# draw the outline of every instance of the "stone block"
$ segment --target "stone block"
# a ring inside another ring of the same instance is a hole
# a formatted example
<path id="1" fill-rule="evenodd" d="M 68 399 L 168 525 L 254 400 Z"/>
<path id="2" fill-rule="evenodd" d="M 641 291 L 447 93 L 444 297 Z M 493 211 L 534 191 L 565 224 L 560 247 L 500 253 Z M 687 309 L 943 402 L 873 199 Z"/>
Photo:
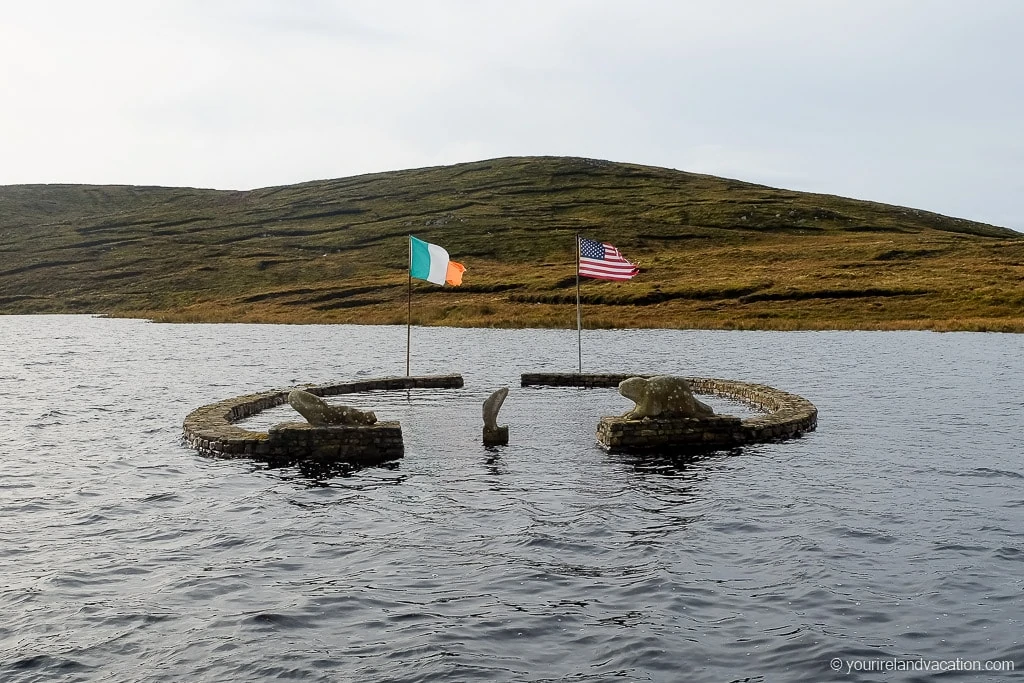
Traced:
<path id="1" fill-rule="evenodd" d="M 742 431 L 741 420 L 730 416 L 716 416 L 709 418 L 646 418 L 642 420 L 629 420 L 622 417 L 605 417 L 601 419 L 597 432 L 597 442 L 609 452 L 653 453 L 658 452 L 688 453 L 704 452 L 726 446 L 730 446 L 740 441 Z"/>
<path id="2" fill-rule="evenodd" d="M 284 457 L 299 460 L 305 459 L 326 460 L 362 465 L 378 464 L 404 456 L 401 428 L 399 422 L 379 422 L 372 425 L 332 425 L 316 427 L 307 423 L 294 422 L 278 424 L 269 430 L 269 441 L 275 452 Z"/>

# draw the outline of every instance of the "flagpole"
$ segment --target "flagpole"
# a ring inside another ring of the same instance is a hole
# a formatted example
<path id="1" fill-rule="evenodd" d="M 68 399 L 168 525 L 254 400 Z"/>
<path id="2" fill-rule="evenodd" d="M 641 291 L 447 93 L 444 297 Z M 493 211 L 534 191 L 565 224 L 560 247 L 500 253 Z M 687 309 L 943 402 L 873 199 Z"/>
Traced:
<path id="1" fill-rule="evenodd" d="M 582 375 L 582 361 L 581 338 L 581 318 L 580 295 L 580 275 L 579 271 L 580 259 L 580 244 L 579 233 L 576 233 L 576 297 L 577 319 L 578 343 L 578 373 Z"/>
<path id="2" fill-rule="evenodd" d="M 408 242 L 409 258 L 408 271 L 409 275 L 408 280 L 408 305 L 407 328 L 407 368 L 406 377 L 410 376 L 411 354 L 411 296 L 412 292 L 411 285 L 412 278 L 411 274 L 412 258 L 412 241 L 410 236 Z"/>

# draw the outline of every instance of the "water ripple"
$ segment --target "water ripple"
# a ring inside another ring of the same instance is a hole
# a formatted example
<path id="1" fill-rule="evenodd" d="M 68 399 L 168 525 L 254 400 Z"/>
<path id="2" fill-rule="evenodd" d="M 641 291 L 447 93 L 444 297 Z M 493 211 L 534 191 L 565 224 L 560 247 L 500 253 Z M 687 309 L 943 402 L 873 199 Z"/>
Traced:
<path id="1" fill-rule="evenodd" d="M 173 325 L 81 317 L 2 317 L 0 332 L 23 341 L 9 348 L 0 381 L 8 401 L 0 421 L 7 439 L 0 493 L 0 611 L 0 681 L 358 680 L 607 681 L 833 681 L 829 659 L 945 658 L 1022 660 L 1024 513 L 1019 462 L 1023 342 L 1019 336 L 912 333 L 760 333 L 673 331 L 587 331 L 588 364 L 613 370 L 707 375 L 768 384 L 809 397 L 820 408 L 821 426 L 803 439 L 690 459 L 606 455 L 593 444 L 596 419 L 630 408 L 614 390 L 520 388 L 519 372 L 571 369 L 575 332 L 416 328 L 416 345 L 445 351 L 416 359 L 417 373 L 462 371 L 467 387 L 460 391 L 375 392 L 351 401 L 403 424 L 407 458 L 386 468 L 284 467 L 204 459 L 180 445 L 181 419 L 197 405 L 270 388 L 403 373 L 405 328 Z M 487 449 L 480 444 L 480 403 L 498 386 L 511 387 L 501 416 L 510 426 L 510 446 Z M 294 418 L 284 405 L 251 419 L 252 429 Z M 855 671 L 842 680 L 877 680 Z"/>

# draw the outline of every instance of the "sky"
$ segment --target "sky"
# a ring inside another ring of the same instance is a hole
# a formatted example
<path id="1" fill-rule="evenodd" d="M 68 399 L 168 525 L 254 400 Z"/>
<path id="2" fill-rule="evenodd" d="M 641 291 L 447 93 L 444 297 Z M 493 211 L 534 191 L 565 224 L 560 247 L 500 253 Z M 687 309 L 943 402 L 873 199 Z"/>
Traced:
<path id="1" fill-rule="evenodd" d="M 918 208 L 1024 230 L 1024 0 L 438 0 L 35 0 L 5 3 L 0 18 L 0 185 L 31 183 L 129 184 L 244 189 L 509 156 L 578 156 L 698 172 L 797 190 L 833 194 Z"/>

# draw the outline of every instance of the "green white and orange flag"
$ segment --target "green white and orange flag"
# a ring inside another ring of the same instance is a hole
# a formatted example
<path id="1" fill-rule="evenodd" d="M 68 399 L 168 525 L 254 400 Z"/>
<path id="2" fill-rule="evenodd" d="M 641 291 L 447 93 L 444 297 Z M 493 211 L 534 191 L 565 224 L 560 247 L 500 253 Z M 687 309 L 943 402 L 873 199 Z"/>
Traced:
<path id="1" fill-rule="evenodd" d="M 426 242 L 410 236 L 410 277 L 423 280 L 440 285 L 448 284 L 454 286 L 461 285 L 465 266 L 460 263 L 450 260 L 448 252 L 440 246 Z"/>

